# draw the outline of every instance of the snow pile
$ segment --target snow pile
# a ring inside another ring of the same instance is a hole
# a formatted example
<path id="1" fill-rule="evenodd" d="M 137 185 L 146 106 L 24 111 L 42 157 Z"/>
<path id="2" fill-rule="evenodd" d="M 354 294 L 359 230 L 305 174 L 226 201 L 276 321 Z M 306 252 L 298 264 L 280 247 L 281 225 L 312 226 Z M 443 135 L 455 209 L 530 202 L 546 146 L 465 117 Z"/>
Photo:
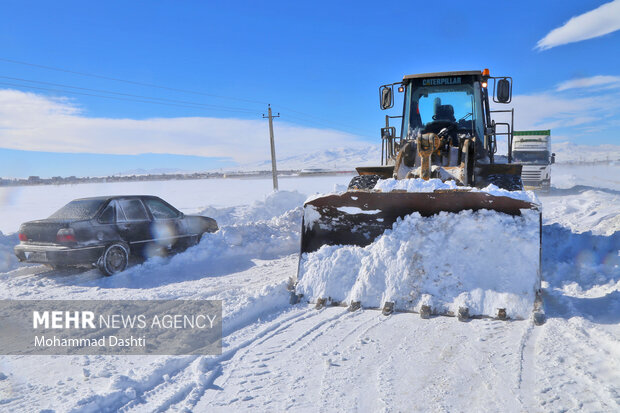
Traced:
<path id="1" fill-rule="evenodd" d="M 384 192 L 391 192 L 395 190 L 403 190 L 409 192 L 433 192 L 436 190 L 458 189 L 455 181 L 450 180 L 444 182 L 436 178 L 425 180 L 417 178 L 415 179 L 398 179 L 390 178 L 388 179 L 380 179 L 375 186 L 374 189 Z"/>
<path id="2" fill-rule="evenodd" d="M 143 288 L 160 285 L 166 282 L 176 282 L 225 275 L 245 270 L 254 266 L 253 259 L 274 259 L 298 252 L 302 212 L 300 207 L 270 220 L 238 225 L 224 226 L 215 233 L 205 234 L 198 245 L 170 258 L 153 257 L 141 265 L 129 268 L 127 271 L 102 280 L 106 287 L 139 287 Z"/>
<path id="3" fill-rule="evenodd" d="M 430 179 L 427 181 L 420 178 L 404 179 L 400 179 L 388 178 L 390 179 L 379 180 L 373 189 L 383 192 L 401 191 L 412 192 L 433 192 L 437 190 L 467 190 L 471 192 L 482 192 L 497 196 L 503 196 L 539 204 L 540 202 L 533 191 L 510 191 L 500 188 L 495 185 L 491 184 L 486 187 L 481 189 L 477 188 L 461 186 L 457 186 L 455 182 L 451 180 L 444 182 L 436 178 Z"/>
<path id="4" fill-rule="evenodd" d="M 609 235 L 601 234 L 595 234 L 590 231 L 580 233 L 574 232 L 564 226 L 556 224 L 543 226 L 543 248 L 544 256 L 543 267 L 545 274 L 545 279 L 549 284 L 549 291 L 557 290 L 564 294 L 579 296 L 597 297 L 620 291 L 620 231 L 615 231 Z"/>
<path id="5" fill-rule="evenodd" d="M 200 212 L 200 215 L 208 216 L 215 219 L 220 227 L 225 225 L 244 224 L 256 221 L 267 220 L 280 216 L 288 211 L 303 205 L 306 196 L 296 191 L 277 191 L 265 196 L 263 200 L 254 201 L 251 205 L 246 205 L 223 208 L 207 207 Z"/>
<path id="6" fill-rule="evenodd" d="M 499 308 L 505 308 L 510 318 L 526 318 L 530 316 L 539 282 L 539 212 L 525 209 L 519 218 L 486 210 L 475 211 L 462 211 L 458 215 L 443 213 L 427 218 L 415 213 L 397 221 L 392 228 L 366 247 L 350 246 L 323 246 L 316 252 L 303 254 L 297 291 L 313 302 L 318 298 L 328 298 L 332 301 L 343 302 L 361 301 L 362 307 L 380 307 L 386 302 L 395 302 L 395 309 L 419 311 L 421 305 L 430 305 L 436 313 L 457 312 L 460 306 L 468 307 L 471 315 L 496 316 Z"/>
<path id="7" fill-rule="evenodd" d="M 274 313 L 290 308 L 290 292 L 288 288 L 289 279 L 281 279 L 279 282 L 263 286 L 260 290 L 256 290 L 252 291 L 253 295 L 249 294 L 240 294 L 237 292 L 234 294 L 222 294 L 224 299 L 223 314 L 223 335 L 226 336 L 235 332 L 243 327 L 261 320 L 267 319 Z"/>
<path id="8" fill-rule="evenodd" d="M 536 195 L 534 191 L 527 190 L 515 191 L 511 191 L 504 189 L 500 188 L 493 184 L 491 184 L 486 187 L 481 189 L 477 188 L 471 188 L 470 192 L 482 192 L 487 193 L 494 196 L 502 196 L 529 202 L 534 204 L 541 205 L 541 203 L 539 199 Z"/>
<path id="9" fill-rule="evenodd" d="M 13 249 L 19 242 L 17 234 L 4 235 L 0 230 L 0 272 L 7 272 L 14 269 L 18 266 L 18 261 L 14 253 Z"/>

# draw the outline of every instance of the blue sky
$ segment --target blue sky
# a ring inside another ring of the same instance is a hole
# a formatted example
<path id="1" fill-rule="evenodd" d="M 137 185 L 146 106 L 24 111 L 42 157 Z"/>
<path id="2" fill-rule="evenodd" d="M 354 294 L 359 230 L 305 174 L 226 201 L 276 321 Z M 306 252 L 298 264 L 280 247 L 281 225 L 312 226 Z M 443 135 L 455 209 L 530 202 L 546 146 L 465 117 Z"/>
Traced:
<path id="1" fill-rule="evenodd" d="M 408 73 L 490 68 L 491 74 L 513 76 L 517 128 L 552 128 L 554 137 L 580 144 L 618 143 L 620 120 L 620 31 L 620 1 L 557 1 L 553 0 L 468 4 L 460 2 L 292 2 L 118 1 L 96 2 L 70 1 L 4 1 L 0 22 L 0 147 L 14 151 L 0 150 L 0 176 L 100 175 L 138 168 L 203 169 L 258 161 L 269 158 L 267 123 L 260 117 L 269 102 L 282 117 L 275 121 L 279 153 L 286 156 L 337 146 L 375 143 L 385 114 L 378 107 L 378 85 L 399 80 Z M 115 78 L 193 92 L 189 93 L 110 80 Z M 68 91 L 133 100 L 129 101 L 75 94 Z M 163 104 L 143 103 L 148 98 L 168 99 Z M 66 69 L 61 72 L 16 62 Z M 100 155 L 52 155 L 56 153 L 96 153 Z M 16 157 L 15 149 L 26 162 L 7 162 Z M 158 153 L 162 156 L 134 156 L 141 153 Z M 95 74 L 101 77 L 85 76 L 70 72 Z"/>

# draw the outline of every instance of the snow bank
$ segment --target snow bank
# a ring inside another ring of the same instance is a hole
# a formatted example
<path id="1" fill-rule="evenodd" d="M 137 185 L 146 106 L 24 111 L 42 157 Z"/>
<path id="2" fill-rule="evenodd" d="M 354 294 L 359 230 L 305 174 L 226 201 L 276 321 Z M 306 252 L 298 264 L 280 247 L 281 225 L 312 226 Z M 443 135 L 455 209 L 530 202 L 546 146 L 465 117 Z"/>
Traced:
<path id="1" fill-rule="evenodd" d="M 18 267 L 18 261 L 14 253 L 13 249 L 19 242 L 17 234 L 4 235 L 0 230 L 0 272 L 8 272 Z"/>
<path id="2" fill-rule="evenodd" d="M 269 220 L 244 224 L 224 226 L 215 233 L 205 234 L 198 245 L 170 258 L 155 257 L 122 273 L 107 278 L 102 281 L 106 287 L 114 287 L 145 288 L 160 285 L 164 283 L 199 279 L 205 277 L 219 276 L 241 271 L 254 266 L 253 259 L 274 259 L 298 252 L 302 212 L 303 208 L 299 207 Z"/>
<path id="3" fill-rule="evenodd" d="M 306 196 L 296 191 L 280 191 L 273 192 L 264 197 L 264 199 L 255 201 L 250 205 L 237 206 L 225 208 L 217 208 L 209 206 L 201 211 L 200 215 L 208 216 L 213 218 L 217 221 L 219 226 L 238 224 L 244 224 L 256 221 L 267 220 L 280 216 L 289 211 L 303 205 Z"/>
<path id="4" fill-rule="evenodd" d="M 297 291 L 312 301 L 323 297 L 340 302 L 360 301 L 364 307 L 380 307 L 387 301 L 395 302 L 396 310 L 418 310 L 422 304 L 430 305 L 435 313 L 456 312 L 460 306 L 468 307 L 471 315 L 496 316 L 498 308 L 505 308 L 510 318 L 527 318 L 531 313 L 539 280 L 539 216 L 537 211 L 523 210 L 520 218 L 485 210 L 476 212 L 462 211 L 458 215 L 443 213 L 427 218 L 415 213 L 397 221 L 392 228 L 366 247 L 348 246 L 323 246 L 317 252 L 303 254 Z"/>
<path id="5" fill-rule="evenodd" d="M 437 190 L 451 190 L 455 189 L 464 190 L 468 190 L 472 192 L 484 192 L 496 196 L 503 196 L 539 204 L 541 203 L 533 191 L 509 191 L 498 187 L 492 184 L 482 189 L 470 187 L 459 186 L 453 181 L 449 181 L 443 182 L 439 179 L 434 178 L 427 181 L 419 178 L 409 179 L 398 179 L 388 178 L 390 179 L 379 180 L 373 189 L 383 192 L 391 192 L 397 190 L 411 192 L 433 192 Z"/>
<path id="6" fill-rule="evenodd" d="M 559 224 L 555 223 L 543 226 L 543 267 L 545 275 L 545 280 L 549 285 L 548 292 L 553 293 L 554 291 L 573 296 L 603 296 L 620 291 L 620 231 L 616 231 L 609 235 L 591 233 L 591 231 L 578 233 Z"/>

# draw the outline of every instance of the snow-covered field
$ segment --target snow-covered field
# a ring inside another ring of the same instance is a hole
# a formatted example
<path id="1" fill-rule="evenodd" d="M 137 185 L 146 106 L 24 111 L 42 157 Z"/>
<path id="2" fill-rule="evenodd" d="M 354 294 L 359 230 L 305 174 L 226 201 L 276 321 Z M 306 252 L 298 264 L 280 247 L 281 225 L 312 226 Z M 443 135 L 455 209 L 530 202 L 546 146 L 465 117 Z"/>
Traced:
<path id="1" fill-rule="evenodd" d="M 223 180 L 105 184 L 0 189 L 0 299 L 220 299 L 224 301 L 224 348 L 221 356 L 0 356 L 0 411 L 281 411 L 289 408 L 299 411 L 620 411 L 620 166 L 554 166 L 552 192 L 539 196 L 543 204 L 543 284 L 547 323 L 537 327 L 530 321 L 473 320 L 463 323 L 445 316 L 422 320 L 417 314 L 399 313 L 387 317 L 369 309 L 350 313 L 340 306 L 316 310 L 304 305 L 290 306 L 287 285 L 296 272 L 303 199 L 315 192 L 328 192 L 347 183 L 350 176 L 281 179 L 279 193 L 270 195 L 271 180 Z M 22 221 L 45 217 L 72 198 L 112 193 L 152 193 L 162 197 L 189 214 L 199 212 L 217 218 L 222 230 L 205 236 L 199 245 L 170 259 L 155 258 L 112 277 L 104 278 L 96 271 L 56 272 L 39 265 L 19 265 L 11 254 L 17 239 L 14 233 Z"/>

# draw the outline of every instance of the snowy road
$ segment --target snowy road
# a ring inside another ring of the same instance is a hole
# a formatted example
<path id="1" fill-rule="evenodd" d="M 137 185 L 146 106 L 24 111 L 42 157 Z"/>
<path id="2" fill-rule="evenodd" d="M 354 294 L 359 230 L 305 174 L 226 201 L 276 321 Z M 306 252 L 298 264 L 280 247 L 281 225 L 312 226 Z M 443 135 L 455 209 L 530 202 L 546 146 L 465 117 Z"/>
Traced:
<path id="1" fill-rule="evenodd" d="M 237 209 L 224 202 L 206 210 L 228 224 L 218 233 L 205 238 L 199 246 L 169 260 L 155 259 L 110 278 L 102 278 L 97 271 L 58 273 L 41 266 L 22 266 L 10 261 L 0 276 L 0 298 L 25 299 L 117 299 L 212 298 L 224 300 L 224 347 L 222 356 L 171 357 L 153 356 L 0 356 L 0 410 L 13 411 L 220 411 L 279 411 L 289 408 L 304 411 L 619 411 L 620 403 L 620 184 L 597 187 L 582 170 L 579 176 L 558 176 L 558 187 L 541 197 L 544 213 L 543 242 L 544 293 L 548 322 L 536 328 L 531 321 L 472 320 L 464 324 L 453 318 L 439 317 L 423 320 L 416 314 L 395 314 L 387 318 L 371 310 L 350 313 L 339 307 L 320 310 L 288 304 L 287 282 L 296 273 L 300 211 L 295 209 L 300 196 L 288 191 Z M 12 235 L 0 238 L 0 248 L 16 242 Z M 206 208 L 209 203 L 191 205 L 187 208 Z"/>

